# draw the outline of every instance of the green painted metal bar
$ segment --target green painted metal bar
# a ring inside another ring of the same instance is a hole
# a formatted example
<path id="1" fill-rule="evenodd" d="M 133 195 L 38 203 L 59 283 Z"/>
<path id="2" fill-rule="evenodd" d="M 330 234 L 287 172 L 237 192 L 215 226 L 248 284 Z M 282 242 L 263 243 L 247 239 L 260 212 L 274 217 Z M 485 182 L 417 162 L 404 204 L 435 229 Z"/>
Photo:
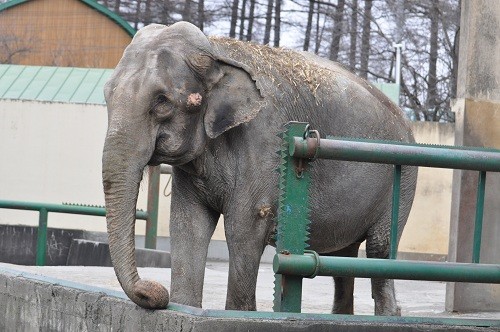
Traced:
<path id="1" fill-rule="evenodd" d="M 290 122 L 286 126 L 283 134 L 281 150 L 279 151 L 281 158 L 281 163 L 279 167 L 280 179 L 279 184 L 280 194 L 278 210 L 278 222 L 276 250 L 279 253 L 303 254 L 308 245 L 309 233 L 309 193 L 310 176 L 308 160 L 301 160 L 291 157 L 288 153 L 289 145 L 293 143 L 294 136 L 303 136 L 307 128 L 307 123 Z M 293 276 L 286 276 L 275 274 L 274 303 L 273 310 L 283 312 L 301 312 L 302 278 Z"/>
<path id="2" fill-rule="evenodd" d="M 401 165 L 395 165 L 394 168 L 393 184 L 392 203 L 391 229 L 390 236 L 390 259 L 396 259 L 397 255 L 398 245 L 398 224 L 399 218 L 400 196 L 401 172 Z"/>
<path id="3" fill-rule="evenodd" d="M 295 157 L 302 158 L 311 158 L 316 154 L 316 158 L 351 161 L 406 165 L 474 170 L 483 171 L 500 172 L 500 150 L 476 148 L 472 149 L 463 147 L 448 147 L 412 144 L 408 144 L 397 142 L 365 140 L 321 139 L 319 145 L 314 138 L 305 139 L 301 137 L 295 137 L 294 144 L 290 146 L 290 154 Z"/>
<path id="4" fill-rule="evenodd" d="M 39 220 L 37 234 L 36 258 L 35 263 L 38 266 L 45 266 L 46 261 L 47 241 L 47 232 L 48 214 L 48 210 L 44 208 L 39 209 Z"/>
<path id="5" fill-rule="evenodd" d="M 481 240 L 482 234 L 483 215 L 484 209 L 485 190 L 486 176 L 486 172 L 482 171 L 479 174 L 477 194 L 476 204 L 474 233 L 473 244 L 472 263 L 479 263 L 480 259 Z"/>
<path id="6" fill-rule="evenodd" d="M 57 204 L 34 202 L 12 201 L 4 200 L 0 200 L 0 208 L 23 210 L 40 211 L 41 209 L 45 209 L 49 212 L 72 214 L 88 215 L 95 216 L 106 216 L 106 209 L 101 207 L 91 207 L 87 206 L 67 205 Z M 136 210 L 136 218 L 139 219 L 146 220 L 148 212 Z"/>
<path id="7" fill-rule="evenodd" d="M 147 201 L 147 205 L 148 217 L 146 220 L 145 247 L 149 249 L 156 249 L 157 241 L 158 218 L 159 202 L 159 197 L 160 177 L 161 173 L 160 166 L 156 166 L 154 167 L 149 167 L 148 195 Z"/>
<path id="8" fill-rule="evenodd" d="M 44 266 L 46 261 L 47 242 L 48 212 L 85 215 L 98 216 L 106 216 L 106 209 L 101 207 L 96 207 L 73 205 L 66 205 L 34 202 L 12 201 L 0 200 L 0 208 L 22 210 L 39 211 L 39 223 L 38 228 L 36 257 L 35 262 L 37 266 Z M 149 217 L 147 212 L 136 210 L 136 218 L 145 220 Z"/>
<path id="9" fill-rule="evenodd" d="M 319 260 L 313 255 L 307 253 L 303 255 L 291 255 L 276 254 L 273 263 L 274 272 L 304 277 L 308 277 L 316 274 L 322 276 L 336 276 L 416 280 L 441 281 L 485 283 L 500 283 L 500 265 L 488 264 L 433 262 L 412 261 L 366 258 L 331 257 L 319 256 Z"/>

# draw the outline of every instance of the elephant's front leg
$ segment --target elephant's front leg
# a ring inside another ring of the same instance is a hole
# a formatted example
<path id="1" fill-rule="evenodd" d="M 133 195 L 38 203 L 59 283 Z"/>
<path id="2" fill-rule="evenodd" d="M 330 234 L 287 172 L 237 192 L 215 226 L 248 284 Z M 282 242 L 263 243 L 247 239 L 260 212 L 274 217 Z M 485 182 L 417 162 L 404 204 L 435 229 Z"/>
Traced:
<path id="1" fill-rule="evenodd" d="M 229 267 L 228 286 L 226 304 L 226 310 L 256 310 L 256 300 L 255 296 L 258 270 L 262 254 L 266 244 L 267 228 L 267 221 L 256 213 L 255 215 L 241 215 L 238 219 L 238 213 L 225 217 L 226 240 L 228 244 L 229 254 Z"/>
<path id="2" fill-rule="evenodd" d="M 171 259 L 172 263 L 171 272 L 171 301 L 177 303 L 198 307 L 202 306 L 204 274 L 207 254 L 209 242 L 216 226 L 219 214 L 196 202 L 192 197 L 187 198 L 185 188 L 182 192 L 178 191 L 172 195 L 170 230 L 171 240 Z"/>

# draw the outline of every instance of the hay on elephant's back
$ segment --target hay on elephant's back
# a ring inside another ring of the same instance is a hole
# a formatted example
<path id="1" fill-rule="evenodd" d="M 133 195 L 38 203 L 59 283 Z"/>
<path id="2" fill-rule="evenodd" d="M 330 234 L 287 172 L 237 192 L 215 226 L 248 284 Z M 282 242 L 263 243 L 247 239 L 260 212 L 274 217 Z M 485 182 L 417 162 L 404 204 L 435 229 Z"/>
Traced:
<path id="1" fill-rule="evenodd" d="M 327 79 L 333 75 L 333 72 L 323 67 L 317 65 L 307 60 L 300 54 L 294 51 L 284 48 L 275 48 L 264 45 L 260 45 L 249 42 L 244 42 L 228 38 L 220 37 L 211 37 L 210 40 L 224 48 L 228 56 L 234 59 L 247 64 L 254 70 L 256 75 L 268 77 L 272 80 L 277 79 L 277 74 L 287 80 L 291 85 L 296 86 L 301 85 L 305 82 L 308 86 L 311 92 L 315 93 L 320 86 L 327 83 Z"/>

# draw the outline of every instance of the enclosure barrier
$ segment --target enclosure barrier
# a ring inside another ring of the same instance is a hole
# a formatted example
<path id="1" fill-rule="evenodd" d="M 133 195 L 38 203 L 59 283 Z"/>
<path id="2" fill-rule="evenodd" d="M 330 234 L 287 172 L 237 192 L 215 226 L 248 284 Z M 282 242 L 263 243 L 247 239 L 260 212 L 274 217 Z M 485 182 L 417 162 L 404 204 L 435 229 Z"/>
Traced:
<path id="1" fill-rule="evenodd" d="M 69 204 L 57 204 L 14 201 L 0 200 L 0 208 L 22 210 L 39 211 L 39 216 L 35 264 L 38 266 L 44 266 L 46 262 L 47 242 L 48 212 L 58 213 L 73 214 L 95 216 L 106 216 L 106 207 Z M 136 219 L 146 220 L 145 248 L 152 249 L 156 249 L 157 235 L 159 192 L 160 174 L 172 174 L 172 168 L 168 164 L 155 167 L 150 167 L 149 173 L 147 207 L 147 211 L 136 210 Z"/>
<path id="2" fill-rule="evenodd" d="M 302 277 L 312 278 L 318 275 L 440 281 L 485 283 L 500 283 L 500 265 L 490 264 L 479 264 L 486 172 L 500 172 L 500 150 L 480 148 L 452 147 L 359 139 L 321 138 L 319 132 L 311 129 L 307 123 L 291 122 L 285 126 L 285 131 L 280 135 L 282 142 L 280 153 L 282 161 L 279 167 L 280 179 L 280 196 L 278 210 L 277 251 L 273 264 L 275 275 L 274 311 L 287 312 L 301 312 Z M 390 244 L 390 260 L 340 257 L 321 257 L 315 251 L 307 250 L 309 237 L 309 200 L 310 170 L 313 161 L 320 158 L 346 161 L 394 164 L 394 172 Z M 475 229 L 474 233 L 472 263 L 422 262 L 395 260 L 397 251 L 397 234 L 401 172 L 401 165 L 462 169 L 479 171 L 479 177 L 476 204 Z M 494 321 L 493 325 L 498 326 L 500 322 Z"/>

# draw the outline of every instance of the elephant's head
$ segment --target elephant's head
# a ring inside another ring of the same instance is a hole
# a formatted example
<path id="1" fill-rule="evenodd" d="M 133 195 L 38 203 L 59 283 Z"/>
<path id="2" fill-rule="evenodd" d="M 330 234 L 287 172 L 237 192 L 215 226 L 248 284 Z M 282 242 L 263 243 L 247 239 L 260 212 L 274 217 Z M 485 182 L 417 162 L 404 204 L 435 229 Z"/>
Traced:
<path id="1" fill-rule="evenodd" d="M 168 27 L 161 25 L 150 25 L 140 30 L 125 51 L 123 56 L 105 87 L 105 94 L 108 110 L 108 129 L 103 154 L 103 182 L 107 212 L 107 224 L 111 256 L 117 277 L 127 295 L 137 304 L 146 308 L 164 308 L 168 302 L 168 293 L 160 284 L 139 279 L 135 262 L 134 239 L 135 213 L 138 191 L 144 168 L 148 165 L 163 163 L 182 165 L 190 162 L 202 154 L 208 141 L 228 130 L 254 118 L 259 111 L 262 98 L 250 71 L 246 66 L 218 55 L 204 34 L 194 26 L 188 23 L 181 22 Z"/>

